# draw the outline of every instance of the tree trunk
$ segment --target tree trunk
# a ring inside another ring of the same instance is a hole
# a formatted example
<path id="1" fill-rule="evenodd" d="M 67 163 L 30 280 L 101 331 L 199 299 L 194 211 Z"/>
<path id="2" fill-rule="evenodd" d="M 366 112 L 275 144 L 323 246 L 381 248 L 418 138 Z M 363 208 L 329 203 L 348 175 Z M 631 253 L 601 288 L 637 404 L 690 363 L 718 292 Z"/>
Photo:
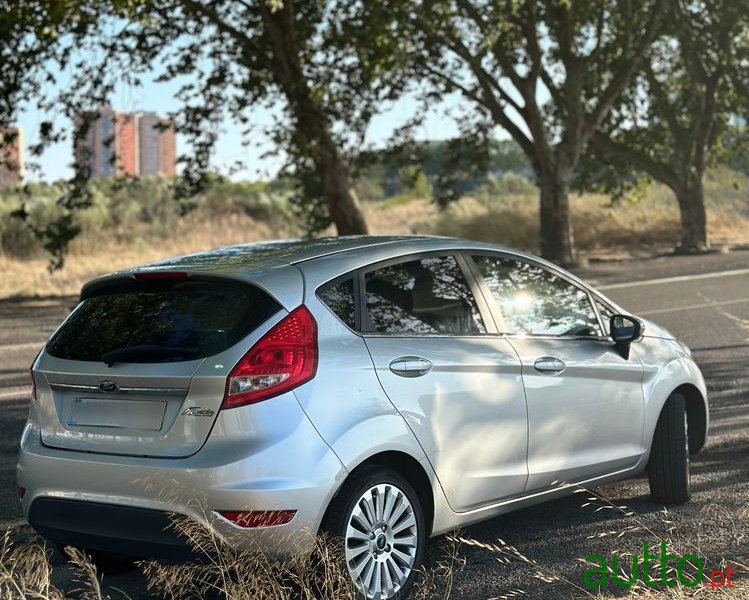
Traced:
<path id="1" fill-rule="evenodd" d="M 288 100 L 290 112 L 295 122 L 296 133 L 301 143 L 299 150 L 313 161 L 320 180 L 322 191 L 328 206 L 329 213 L 339 235 L 368 234 L 368 229 L 357 196 L 350 182 L 349 168 L 330 131 L 330 125 L 322 106 L 314 99 L 300 62 L 296 36 L 293 0 L 287 0 L 277 9 L 272 9 L 263 1 L 260 6 L 271 40 L 271 60 L 273 76 Z"/>
<path id="2" fill-rule="evenodd" d="M 548 172 L 541 174 L 540 211 L 540 250 L 543 257 L 562 266 L 570 266 L 575 260 L 574 240 L 569 205 L 569 177 L 568 172 L 555 166 Z"/>
<path id="3" fill-rule="evenodd" d="M 680 209 L 681 229 L 681 238 L 680 245 L 676 250 L 680 253 L 698 253 L 707 251 L 709 247 L 708 238 L 706 213 L 702 177 L 701 173 L 688 178 L 675 192 Z"/>
<path id="4" fill-rule="evenodd" d="M 314 154 L 313 160 L 321 182 L 323 193 L 328 205 L 329 213 L 339 235 L 345 235 L 368 234 L 368 228 L 355 191 L 350 184 L 349 167 L 341 156 L 334 142 L 327 131 L 323 130 L 318 136 L 311 135 L 307 138 L 313 142 L 309 145 L 317 146 L 317 150 Z M 298 120 L 300 129 L 302 127 L 301 120 Z"/>

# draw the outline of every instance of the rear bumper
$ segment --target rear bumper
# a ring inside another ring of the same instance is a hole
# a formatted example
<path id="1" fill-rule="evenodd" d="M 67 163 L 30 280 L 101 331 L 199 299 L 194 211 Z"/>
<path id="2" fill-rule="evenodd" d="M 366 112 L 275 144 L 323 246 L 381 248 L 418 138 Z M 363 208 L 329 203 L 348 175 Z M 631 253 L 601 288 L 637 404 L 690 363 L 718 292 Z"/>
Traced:
<path id="1" fill-rule="evenodd" d="M 303 552 L 310 548 L 328 505 L 346 474 L 342 464 L 301 412 L 293 397 L 275 397 L 272 402 L 293 402 L 301 414 L 294 422 L 283 421 L 284 432 L 276 432 L 261 443 L 241 427 L 253 421 L 233 409 L 228 416 L 220 414 L 210 437 L 201 451 L 189 458 L 169 459 L 98 454 L 50 448 L 42 444 L 39 429 L 32 424 L 27 425 L 22 435 L 17 472 L 18 484 L 26 489 L 22 504 L 26 518 L 41 535 L 57 543 L 139 556 L 169 557 L 174 552 L 181 554 L 182 539 L 170 526 L 172 514 L 183 515 L 201 524 L 236 548 L 276 553 Z M 294 518 L 285 525 L 242 529 L 215 513 L 228 510 L 241 511 L 296 510 Z"/>
<path id="2" fill-rule="evenodd" d="M 30 506 L 28 521 L 41 536 L 54 543 L 64 546 L 70 545 L 83 548 L 126 555 L 174 560 L 186 560 L 195 558 L 196 554 L 184 538 L 174 531 L 170 514 L 162 511 L 75 500 L 69 500 L 43 497 L 35 500 Z"/>

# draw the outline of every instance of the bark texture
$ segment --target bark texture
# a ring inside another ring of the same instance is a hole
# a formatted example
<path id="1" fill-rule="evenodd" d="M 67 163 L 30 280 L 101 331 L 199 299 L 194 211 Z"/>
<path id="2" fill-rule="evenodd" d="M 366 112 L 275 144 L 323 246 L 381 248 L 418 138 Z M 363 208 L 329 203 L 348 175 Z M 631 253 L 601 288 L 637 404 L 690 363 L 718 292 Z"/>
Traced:
<path id="1" fill-rule="evenodd" d="M 542 256 L 562 266 L 570 266 L 575 260 L 574 240 L 569 203 L 569 174 L 556 166 L 550 172 L 542 174 L 540 196 L 540 250 Z"/>
<path id="2" fill-rule="evenodd" d="M 295 129 L 299 144 L 313 161 L 320 180 L 323 195 L 328 205 L 329 213 L 339 235 L 368 234 L 368 228 L 357 196 L 350 181 L 350 170 L 330 131 L 330 125 L 322 107 L 314 99 L 300 64 L 298 47 L 295 33 L 294 0 L 285 0 L 282 6 L 275 11 L 262 1 L 263 18 L 270 36 L 274 78 L 282 90 L 289 104 L 291 114 L 295 120 Z"/>
<path id="3" fill-rule="evenodd" d="M 675 191 L 680 209 L 681 231 L 680 245 L 676 252 L 687 253 L 695 253 L 704 252 L 709 249 L 709 243 L 707 227 L 707 220 L 702 179 L 701 174 L 678 187 Z"/>

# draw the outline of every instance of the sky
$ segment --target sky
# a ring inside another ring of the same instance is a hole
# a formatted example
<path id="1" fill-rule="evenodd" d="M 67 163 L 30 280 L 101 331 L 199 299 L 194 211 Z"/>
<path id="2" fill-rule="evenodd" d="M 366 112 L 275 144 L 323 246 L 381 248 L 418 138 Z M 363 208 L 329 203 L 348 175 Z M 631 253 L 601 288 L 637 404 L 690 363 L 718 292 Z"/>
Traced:
<path id="1" fill-rule="evenodd" d="M 221 130 L 212 161 L 215 168 L 221 172 L 240 159 L 248 166 L 230 177 L 235 180 L 270 180 L 283 165 L 283 153 L 268 140 L 260 138 L 257 142 L 245 147 L 241 143 L 241 138 L 232 122 L 226 119 L 221 126 Z M 31 101 L 20 107 L 18 123 L 23 129 L 26 148 L 37 141 L 39 124 L 49 118 L 59 127 L 68 132 L 70 139 L 50 146 L 38 161 L 41 169 L 37 172 L 29 169 L 30 155 L 25 151 L 27 166 L 26 172 L 28 181 L 54 181 L 72 176 L 72 124 L 62 113 L 40 114 Z M 118 112 L 154 111 L 163 115 L 179 109 L 180 105 L 175 96 L 179 86 L 176 82 L 154 82 L 155 74 L 150 77 L 144 77 L 142 86 L 135 88 L 121 84 L 110 99 L 110 104 Z M 373 119 L 368 130 L 366 144 L 382 146 L 396 128 L 402 125 L 413 115 L 417 105 L 415 97 L 408 95 L 397 102 L 387 106 L 383 113 Z M 420 139 L 439 140 L 456 136 L 459 132 L 454 122 L 442 114 L 444 110 L 434 110 L 416 135 Z M 260 128 L 273 122 L 274 114 L 269 108 L 259 108 L 250 114 L 252 123 Z M 177 155 L 189 151 L 184 139 L 177 135 Z M 455 98 L 450 98 L 442 109 L 459 101 Z"/>

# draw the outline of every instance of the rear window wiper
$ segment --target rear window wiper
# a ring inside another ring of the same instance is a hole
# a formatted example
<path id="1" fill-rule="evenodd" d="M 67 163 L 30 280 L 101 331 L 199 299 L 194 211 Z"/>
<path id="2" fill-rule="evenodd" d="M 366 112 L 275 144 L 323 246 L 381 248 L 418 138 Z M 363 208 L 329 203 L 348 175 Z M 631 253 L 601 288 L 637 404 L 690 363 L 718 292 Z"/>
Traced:
<path id="1" fill-rule="evenodd" d="M 200 358 L 201 354 L 197 349 L 182 347 L 151 345 L 134 345 L 112 350 L 101 355 L 101 360 L 110 367 L 117 362 L 159 362 L 166 359 L 175 360 L 187 360 Z"/>

